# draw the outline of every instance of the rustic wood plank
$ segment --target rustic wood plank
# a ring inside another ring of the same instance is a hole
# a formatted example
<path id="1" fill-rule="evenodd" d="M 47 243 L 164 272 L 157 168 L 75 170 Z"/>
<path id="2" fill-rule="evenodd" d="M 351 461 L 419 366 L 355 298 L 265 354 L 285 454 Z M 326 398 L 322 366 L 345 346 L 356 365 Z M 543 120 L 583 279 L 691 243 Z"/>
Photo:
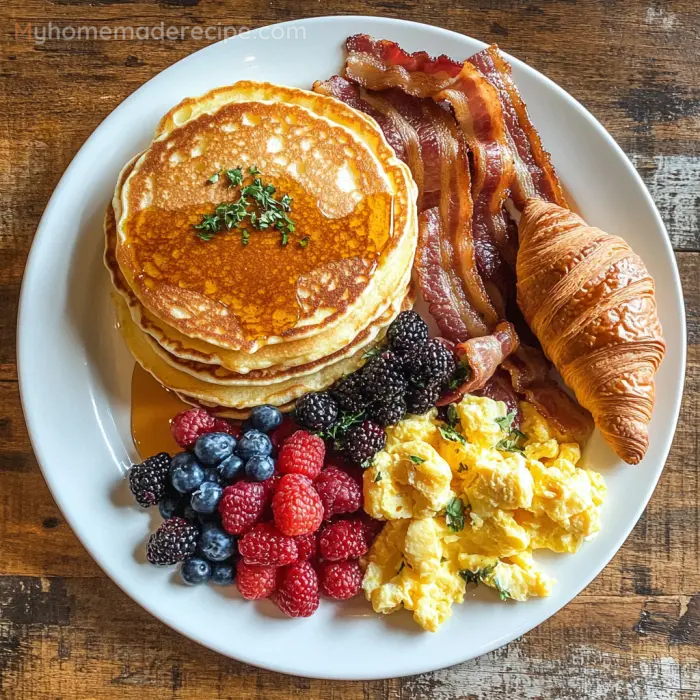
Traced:
<path id="1" fill-rule="evenodd" d="M 689 700 L 700 695 L 700 448 L 700 231 L 696 190 L 700 166 L 700 82 L 700 54 L 694 49 L 700 29 L 700 8 L 694 1 L 587 0 L 556 2 L 549 0 L 476 0 L 466 3 L 377 0 L 370 6 L 356 1 L 303 5 L 297 0 L 227 2 L 223 0 L 53 0 L 9 0 L 0 10 L 4 22 L 0 71 L 0 696 L 19 700 L 59 698 L 212 698 L 409 699 L 496 698 Z M 413 678 L 373 683 L 340 684 L 292 678 L 258 670 L 216 655 L 174 633 L 131 602 L 93 563 L 59 513 L 37 468 L 24 427 L 16 386 L 15 319 L 22 273 L 35 227 L 60 175 L 89 134 L 127 95 L 168 65 L 206 44 L 188 38 L 176 41 L 48 41 L 39 46 L 24 38 L 14 39 L 14 21 L 106 26 L 171 24 L 178 27 L 220 24 L 255 27 L 296 17 L 346 12 L 397 16 L 444 26 L 496 43 L 552 78 L 590 109 L 632 158 L 658 205 L 676 250 L 685 292 L 690 347 L 686 392 L 676 439 L 664 473 L 644 516 L 611 564 L 577 599 L 546 623 L 505 648 L 461 666 Z"/>

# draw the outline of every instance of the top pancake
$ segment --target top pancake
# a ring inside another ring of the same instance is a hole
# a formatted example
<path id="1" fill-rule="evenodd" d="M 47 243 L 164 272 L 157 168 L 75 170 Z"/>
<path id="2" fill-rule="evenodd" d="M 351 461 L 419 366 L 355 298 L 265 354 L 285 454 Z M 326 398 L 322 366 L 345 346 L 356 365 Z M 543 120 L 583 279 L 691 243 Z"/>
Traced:
<path id="1" fill-rule="evenodd" d="M 352 313 L 364 327 L 362 309 L 375 310 L 382 277 L 395 265 L 411 267 L 401 241 L 415 237 L 414 185 L 407 169 L 396 157 L 374 122 L 335 100 L 301 90 L 245 81 L 182 102 L 161 121 L 155 142 L 138 160 L 114 201 L 117 228 L 116 260 L 127 282 L 146 309 L 186 336 L 200 339 L 218 347 L 252 353 L 265 346 L 311 336 L 331 328 Z M 258 168 L 262 182 L 276 186 L 277 195 L 288 194 L 293 198 L 290 216 L 297 226 L 287 246 L 282 245 L 279 231 L 251 231 L 248 246 L 242 246 L 240 230 L 218 233 L 209 241 L 201 240 L 193 226 L 220 203 L 234 201 L 239 196 L 223 175 L 215 185 L 207 182 L 212 173 L 237 166 Z M 310 240 L 306 248 L 298 244 L 303 236 Z"/>

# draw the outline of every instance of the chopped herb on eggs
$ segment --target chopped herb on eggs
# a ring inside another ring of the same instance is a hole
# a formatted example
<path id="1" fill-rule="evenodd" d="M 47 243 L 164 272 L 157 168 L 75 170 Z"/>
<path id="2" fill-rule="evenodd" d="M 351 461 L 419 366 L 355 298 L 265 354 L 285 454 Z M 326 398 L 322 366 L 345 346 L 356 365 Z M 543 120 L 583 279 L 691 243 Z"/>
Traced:
<path id="1" fill-rule="evenodd" d="M 378 471 L 374 479 L 374 482 L 377 483 L 381 481 L 382 480 L 382 476 L 381 472 Z"/>
<path id="2" fill-rule="evenodd" d="M 455 428 L 446 424 L 444 425 L 439 425 L 438 429 L 443 439 L 454 442 L 459 442 L 463 444 L 467 444 L 466 438 L 461 434 L 456 431 Z"/>
<path id="3" fill-rule="evenodd" d="M 423 464 L 426 460 L 416 455 L 410 455 L 409 457 L 411 461 L 415 464 Z"/>
<path id="4" fill-rule="evenodd" d="M 463 501 L 459 497 L 454 497 L 448 504 L 445 511 L 446 523 L 449 528 L 454 532 L 463 530 L 465 525 L 465 506 Z"/>
<path id="5" fill-rule="evenodd" d="M 516 416 L 516 411 L 511 411 L 505 416 L 500 416 L 494 419 L 504 433 L 509 433 L 512 428 L 513 422 Z"/>
<path id="6" fill-rule="evenodd" d="M 459 575 L 463 578 L 466 584 L 470 584 L 478 585 L 481 583 L 485 583 L 487 578 L 491 575 L 495 568 L 496 563 L 473 571 L 467 569 L 459 571 Z"/>
<path id="7" fill-rule="evenodd" d="M 220 177 L 220 173 L 217 171 L 210 176 L 208 180 L 209 183 L 214 184 L 218 183 Z"/>
<path id="8" fill-rule="evenodd" d="M 453 428 L 459 423 L 459 416 L 455 404 L 449 404 L 446 411 L 448 425 Z"/>

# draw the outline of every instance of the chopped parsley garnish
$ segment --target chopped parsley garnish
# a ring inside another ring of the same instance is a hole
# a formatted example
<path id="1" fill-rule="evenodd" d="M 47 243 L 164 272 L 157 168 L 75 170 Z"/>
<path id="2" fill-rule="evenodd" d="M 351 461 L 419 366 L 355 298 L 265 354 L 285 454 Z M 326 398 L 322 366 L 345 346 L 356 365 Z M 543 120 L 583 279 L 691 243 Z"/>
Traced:
<path id="1" fill-rule="evenodd" d="M 462 462 L 460 462 L 458 468 L 458 472 L 462 472 L 467 471 L 468 467 Z"/>
<path id="2" fill-rule="evenodd" d="M 299 242 L 300 247 L 305 248 L 307 247 L 310 241 L 309 236 L 304 236 L 306 237 L 301 238 Z"/>
<path id="3" fill-rule="evenodd" d="M 512 411 L 505 416 L 496 418 L 495 421 L 503 432 L 506 433 L 506 437 L 500 440 L 495 446 L 497 450 L 512 452 L 523 452 L 521 441 L 526 440 L 528 436 L 513 426 L 516 416 L 516 411 Z"/>
<path id="4" fill-rule="evenodd" d="M 376 483 L 380 482 L 382 480 L 382 476 L 381 472 L 378 471 L 373 481 Z"/>
<path id="5" fill-rule="evenodd" d="M 377 345 L 365 351 L 362 356 L 362 359 L 367 360 L 372 359 L 381 355 L 384 350 L 383 346 Z"/>
<path id="6" fill-rule="evenodd" d="M 201 239 L 206 241 L 211 240 L 216 233 L 236 228 L 242 230 L 242 244 L 247 245 L 250 235 L 250 230 L 242 225 L 248 223 L 252 229 L 261 231 L 271 229 L 279 230 L 282 246 L 286 246 L 289 240 L 289 236 L 295 232 L 295 225 L 290 216 L 292 200 L 288 194 L 282 195 L 278 200 L 275 196 L 276 188 L 270 184 L 264 184 L 259 177 L 255 177 L 251 183 L 244 185 L 244 170 L 240 167 L 222 170 L 228 179 L 229 187 L 241 187 L 239 199 L 235 201 L 218 205 L 213 214 L 205 214 L 200 223 L 194 225 Z M 209 177 L 208 182 L 215 185 L 220 180 L 220 173 L 216 172 Z M 252 177 L 260 172 L 255 165 L 247 169 Z M 300 247 L 306 247 L 309 243 L 309 237 L 305 236 L 300 241 Z"/>
<path id="7" fill-rule="evenodd" d="M 458 442 L 466 445 L 467 441 L 465 437 L 459 433 L 452 427 L 446 424 L 444 425 L 439 425 L 438 429 L 443 439 L 454 442 Z"/>
<path id="8" fill-rule="evenodd" d="M 325 439 L 332 439 L 336 441 L 341 442 L 343 438 L 350 428 L 362 422 L 366 416 L 363 410 L 359 412 L 352 414 L 351 413 L 341 412 L 338 419 L 334 425 L 326 430 L 318 432 L 319 436 Z"/>
<path id="9" fill-rule="evenodd" d="M 455 496 L 447 505 L 445 513 L 447 526 L 454 532 L 463 530 L 465 525 L 465 505 L 462 500 Z"/>
<path id="10" fill-rule="evenodd" d="M 459 416 L 455 404 L 449 404 L 446 411 L 448 425 L 453 428 L 456 427 L 459 422 Z"/>
<path id="11" fill-rule="evenodd" d="M 409 457 L 411 461 L 415 464 L 421 464 L 425 462 L 426 460 L 416 455 L 410 455 Z"/>
<path id="12" fill-rule="evenodd" d="M 456 369 L 448 383 L 448 388 L 451 390 L 455 390 L 458 388 L 472 376 L 472 370 L 468 363 L 464 362 L 459 362 Z"/>
<path id="13" fill-rule="evenodd" d="M 406 562 L 402 561 L 400 566 L 398 570 L 396 575 L 399 575 L 404 568 L 405 567 L 405 563 Z"/>
<path id="14" fill-rule="evenodd" d="M 471 583 L 477 585 L 480 583 L 486 583 L 486 579 L 491 575 L 497 565 L 492 563 L 492 565 L 473 571 L 467 569 L 459 571 L 459 575 L 464 579 L 466 584 L 470 584 Z"/>
<path id="15" fill-rule="evenodd" d="M 499 598 L 503 601 L 507 600 L 512 597 L 507 590 L 503 588 L 496 577 L 493 578 L 493 583 L 499 595 Z"/>

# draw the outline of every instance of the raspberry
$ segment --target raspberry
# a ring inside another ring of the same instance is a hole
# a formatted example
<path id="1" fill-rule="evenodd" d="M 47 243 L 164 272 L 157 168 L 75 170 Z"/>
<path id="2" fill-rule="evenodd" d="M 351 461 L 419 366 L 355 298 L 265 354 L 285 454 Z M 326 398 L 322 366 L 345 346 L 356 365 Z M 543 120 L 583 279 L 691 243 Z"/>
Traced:
<path id="1" fill-rule="evenodd" d="M 251 600 L 255 600 L 269 597 L 276 589 L 277 568 L 273 566 L 264 566 L 248 564 L 242 561 L 238 563 L 236 574 L 236 581 L 238 589 L 244 599 Z"/>
<path id="2" fill-rule="evenodd" d="M 359 592 L 363 578 L 363 573 L 357 560 L 338 562 L 323 562 L 319 568 L 319 580 L 321 591 L 328 597 L 339 600 L 343 600 L 351 598 Z"/>
<path id="3" fill-rule="evenodd" d="M 385 522 L 377 520 L 371 517 L 363 511 L 359 515 L 359 519 L 362 525 L 364 538 L 368 548 L 369 549 L 376 538 L 382 530 L 385 524 Z"/>
<path id="4" fill-rule="evenodd" d="M 360 424 L 350 429 L 345 439 L 345 444 L 344 448 L 346 456 L 351 463 L 356 466 L 367 467 L 376 454 L 383 448 L 386 442 L 386 435 L 382 427 L 372 421 L 366 420 Z"/>
<path id="5" fill-rule="evenodd" d="M 219 506 L 223 528 L 231 534 L 242 534 L 250 530 L 260 518 L 265 507 L 266 489 L 262 483 L 241 482 L 225 488 Z"/>
<path id="6" fill-rule="evenodd" d="M 319 545 L 321 556 L 328 561 L 342 561 L 359 558 L 369 551 L 362 522 L 358 520 L 340 520 L 329 524 L 320 532 Z"/>
<path id="7" fill-rule="evenodd" d="M 315 571 L 309 562 L 303 561 L 287 567 L 279 573 L 276 602 L 281 611 L 290 617 L 309 617 L 315 612 L 319 605 L 319 598 L 318 579 Z"/>
<path id="8" fill-rule="evenodd" d="M 336 467 L 327 467 L 319 476 L 313 486 L 319 495 L 324 508 L 324 518 L 328 521 L 334 515 L 355 512 L 362 506 L 362 490 L 358 483 L 346 472 Z"/>
<path id="9" fill-rule="evenodd" d="M 168 473 L 171 459 L 168 453 L 162 452 L 145 460 L 142 464 L 133 465 L 129 471 L 129 487 L 137 502 L 143 507 L 153 506 L 161 500 L 165 494 Z"/>
<path id="10" fill-rule="evenodd" d="M 400 313 L 389 327 L 386 336 L 392 351 L 398 355 L 402 355 L 408 352 L 414 347 L 428 341 L 428 326 L 416 311 L 409 310 Z"/>
<path id="11" fill-rule="evenodd" d="M 199 408 L 191 408 L 183 411 L 177 414 L 171 421 L 171 433 L 176 443 L 184 449 L 191 449 L 194 445 L 198 437 L 206 433 L 213 431 L 216 423 L 216 419 L 203 409 Z"/>
<path id="12" fill-rule="evenodd" d="M 279 453 L 277 465 L 278 470 L 284 474 L 296 473 L 305 475 L 313 481 L 319 474 L 323 466 L 325 455 L 325 444 L 319 436 L 301 430 L 296 432 L 284 442 Z"/>
<path id="13" fill-rule="evenodd" d="M 362 525 L 363 535 L 368 548 L 369 549 L 376 538 L 382 530 L 385 524 L 385 521 L 380 521 L 373 518 L 363 511 L 360 511 L 358 519 Z"/>
<path id="14" fill-rule="evenodd" d="M 198 528 L 180 517 L 172 517 L 162 523 L 155 533 L 150 536 L 147 546 L 147 559 L 151 564 L 160 565 L 172 565 L 184 560 L 195 552 L 199 533 Z"/>
<path id="15" fill-rule="evenodd" d="M 457 367 L 454 355 L 444 344 L 437 339 L 433 338 L 422 344 L 415 347 L 406 357 L 405 369 L 412 381 L 417 384 L 424 385 L 430 382 L 437 382 L 441 383 L 447 381 Z"/>
<path id="16" fill-rule="evenodd" d="M 249 564 L 261 565 L 282 566 L 290 564 L 298 560 L 298 548 L 294 539 L 281 533 L 270 523 L 260 523 L 255 526 L 240 539 L 238 548 L 243 561 Z"/>
<path id="17" fill-rule="evenodd" d="M 284 441 L 299 429 L 298 426 L 291 416 L 284 416 L 282 424 L 269 434 L 272 443 L 275 450 L 279 451 Z"/>
<path id="18" fill-rule="evenodd" d="M 301 535 L 316 531 L 322 522 L 324 512 L 322 502 L 311 481 L 308 477 L 300 474 L 287 474 L 282 477 L 277 487 L 273 500 L 272 506 L 275 523 L 282 533 L 291 536 Z"/>
<path id="19" fill-rule="evenodd" d="M 238 438 L 241 433 L 240 425 L 234 425 L 227 420 L 219 417 L 214 417 L 214 425 L 211 431 L 206 432 L 223 432 Z"/>
<path id="20" fill-rule="evenodd" d="M 304 535 L 299 535 L 294 538 L 297 544 L 299 561 L 305 561 L 315 559 L 317 555 L 318 545 L 318 538 L 317 533 L 309 533 Z"/>

